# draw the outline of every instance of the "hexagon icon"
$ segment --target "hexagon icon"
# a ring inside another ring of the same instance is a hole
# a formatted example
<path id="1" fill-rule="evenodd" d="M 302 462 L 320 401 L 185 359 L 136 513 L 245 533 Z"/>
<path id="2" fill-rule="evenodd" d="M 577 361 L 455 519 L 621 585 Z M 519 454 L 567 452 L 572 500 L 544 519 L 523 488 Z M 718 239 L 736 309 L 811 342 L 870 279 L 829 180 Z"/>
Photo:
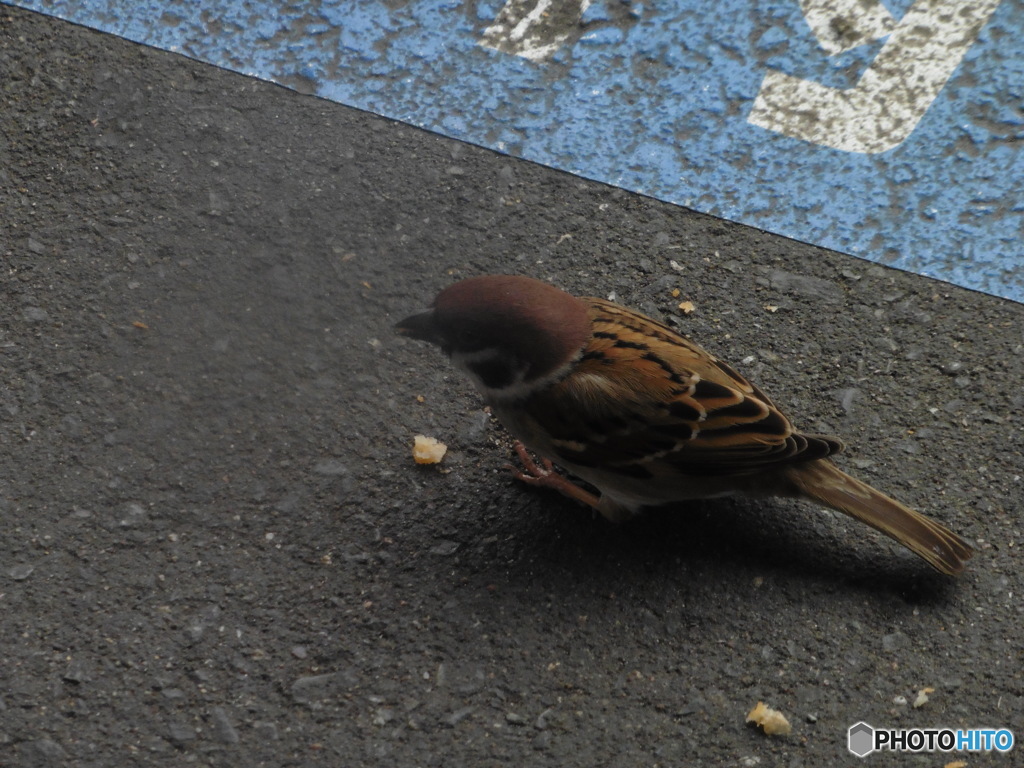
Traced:
<path id="1" fill-rule="evenodd" d="M 865 757 L 874 751 L 873 740 L 874 728 L 865 722 L 859 722 L 848 728 L 848 750 L 858 757 Z"/>

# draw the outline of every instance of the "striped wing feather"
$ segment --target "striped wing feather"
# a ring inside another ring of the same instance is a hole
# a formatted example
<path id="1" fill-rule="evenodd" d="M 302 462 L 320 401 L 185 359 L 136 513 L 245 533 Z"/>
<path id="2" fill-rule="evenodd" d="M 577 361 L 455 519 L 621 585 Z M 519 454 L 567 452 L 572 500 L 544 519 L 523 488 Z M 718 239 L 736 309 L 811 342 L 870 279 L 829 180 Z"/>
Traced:
<path id="1" fill-rule="evenodd" d="M 727 365 L 661 323 L 601 299 L 587 298 L 594 334 L 572 375 L 528 401 L 529 414 L 551 433 L 553 451 L 561 458 L 576 465 L 641 470 L 648 475 L 660 468 L 686 474 L 741 474 L 821 458 L 842 449 L 838 439 L 799 434 L 765 394 Z"/>

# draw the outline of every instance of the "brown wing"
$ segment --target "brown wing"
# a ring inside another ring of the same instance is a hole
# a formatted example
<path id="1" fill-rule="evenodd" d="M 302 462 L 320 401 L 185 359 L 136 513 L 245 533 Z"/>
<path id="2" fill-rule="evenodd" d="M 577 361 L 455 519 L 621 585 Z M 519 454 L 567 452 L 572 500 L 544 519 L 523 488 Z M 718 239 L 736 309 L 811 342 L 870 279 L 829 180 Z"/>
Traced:
<path id="1" fill-rule="evenodd" d="M 628 473 L 632 467 L 642 476 L 659 464 L 687 474 L 729 474 L 761 471 L 777 465 L 817 459 L 842 450 L 837 439 L 800 434 L 762 392 L 727 365 L 666 326 L 640 314 L 601 299 L 586 298 L 595 332 L 572 375 L 527 402 L 528 413 L 552 435 L 552 451 L 565 461 L 585 467 L 613 467 Z"/>

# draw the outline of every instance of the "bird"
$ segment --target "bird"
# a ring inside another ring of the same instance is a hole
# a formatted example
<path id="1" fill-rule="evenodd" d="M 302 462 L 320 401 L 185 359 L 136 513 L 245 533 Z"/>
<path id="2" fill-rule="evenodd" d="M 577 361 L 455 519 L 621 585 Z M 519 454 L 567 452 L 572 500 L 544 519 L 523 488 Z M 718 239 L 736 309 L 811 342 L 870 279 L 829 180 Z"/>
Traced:
<path id="1" fill-rule="evenodd" d="M 612 522 L 623 522 L 651 507 L 690 500 L 730 496 L 798 498 L 834 509 L 874 528 L 910 550 L 942 574 L 959 575 L 974 551 L 958 534 L 841 470 L 831 458 L 844 448 L 839 438 L 800 432 L 764 392 L 728 364 L 660 321 L 605 299 L 575 296 L 549 283 L 523 275 L 483 275 L 459 280 L 440 291 L 427 310 L 402 319 L 394 328 L 400 335 L 439 346 L 455 367 L 466 373 L 495 415 L 512 436 L 523 468 L 512 470 L 521 481 L 556 490 L 591 507 Z M 555 465 L 599 491 L 595 494 L 554 470 Z M 541 457 L 535 462 L 527 448 Z"/>

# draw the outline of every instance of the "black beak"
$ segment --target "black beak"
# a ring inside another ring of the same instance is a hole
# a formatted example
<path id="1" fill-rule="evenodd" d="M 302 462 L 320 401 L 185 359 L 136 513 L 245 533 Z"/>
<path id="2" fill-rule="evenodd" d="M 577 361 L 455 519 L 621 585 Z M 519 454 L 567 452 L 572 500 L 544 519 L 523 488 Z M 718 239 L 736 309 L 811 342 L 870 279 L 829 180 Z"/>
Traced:
<path id="1" fill-rule="evenodd" d="M 438 345 L 442 345 L 444 341 L 436 326 L 434 319 L 434 309 L 407 317 L 395 325 L 395 329 L 399 334 L 413 339 L 425 341 Z"/>

